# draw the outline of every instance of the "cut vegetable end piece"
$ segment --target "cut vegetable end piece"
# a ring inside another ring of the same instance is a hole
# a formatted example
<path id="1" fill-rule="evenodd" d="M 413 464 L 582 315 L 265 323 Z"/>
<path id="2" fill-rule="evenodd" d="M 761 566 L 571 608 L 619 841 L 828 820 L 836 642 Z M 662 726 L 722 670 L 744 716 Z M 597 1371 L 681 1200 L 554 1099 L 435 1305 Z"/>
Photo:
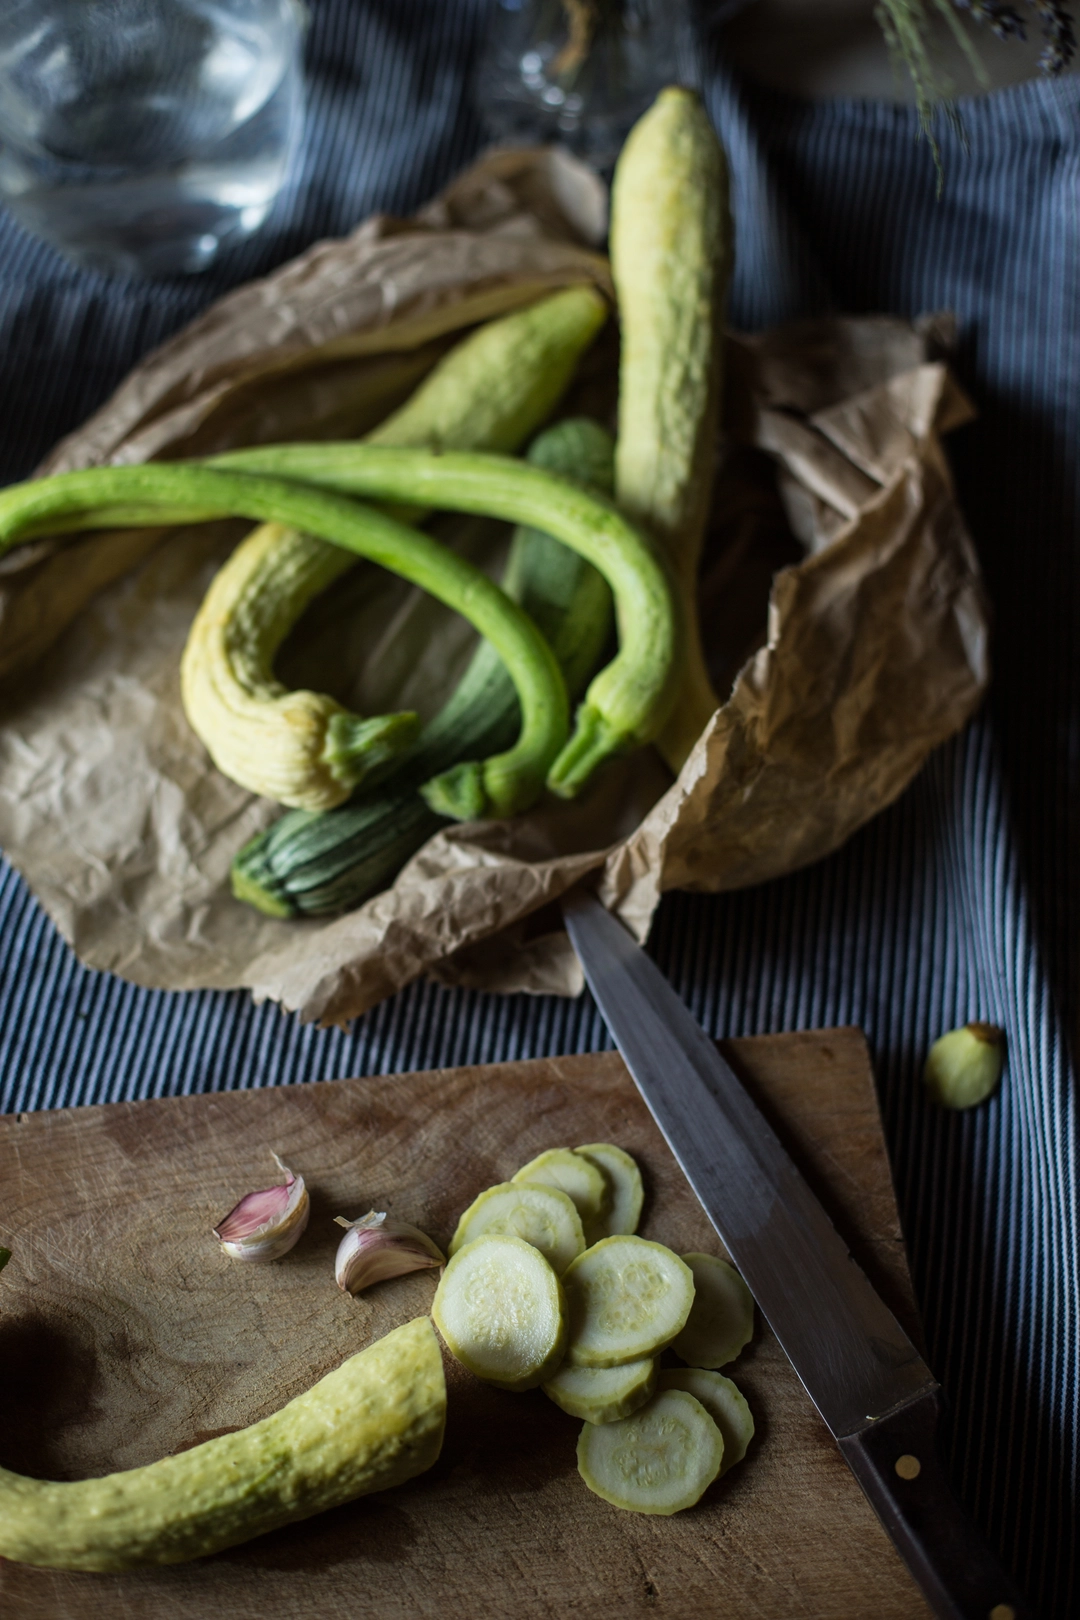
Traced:
<path id="1" fill-rule="evenodd" d="M 930 1094 L 943 1107 L 963 1109 L 981 1104 L 996 1090 L 1001 1077 L 1004 1061 L 1004 1031 L 997 1026 L 982 1022 L 971 1022 L 940 1037 L 931 1045 L 924 1071 L 924 1080 Z"/>
<path id="2" fill-rule="evenodd" d="M 746 1400 L 733 1381 L 719 1372 L 697 1368 L 663 1370 L 659 1376 L 659 1390 L 675 1389 L 683 1390 L 697 1399 L 717 1424 L 724 1442 L 723 1460 L 720 1475 L 726 1474 L 730 1468 L 743 1459 L 755 1431 L 754 1419 Z"/>
<path id="3" fill-rule="evenodd" d="M 230 884 L 233 897 L 253 907 L 265 915 L 277 918 L 290 918 L 298 914 L 296 907 L 285 893 L 275 893 L 248 876 L 235 860 L 230 869 Z"/>
<path id="4" fill-rule="evenodd" d="M 436 813 L 460 821 L 474 820 L 484 817 L 504 819 L 529 809 L 544 791 L 543 771 L 547 760 L 527 761 L 519 756 L 516 749 L 507 754 L 493 757 L 481 762 L 458 763 L 421 786 L 420 791 L 426 803 Z"/>
<path id="5" fill-rule="evenodd" d="M 534 1246 L 516 1237 L 487 1234 L 462 1247 L 450 1261 L 436 1291 L 431 1314 L 451 1353 L 479 1378 L 513 1391 L 527 1390 L 552 1377 L 562 1358 L 566 1339 L 566 1317 L 562 1289 L 554 1270 Z"/>
<path id="6" fill-rule="evenodd" d="M 605 1214 L 610 1196 L 609 1182 L 601 1170 L 585 1158 L 567 1149 L 551 1149 L 539 1155 L 517 1171 L 511 1180 L 516 1184 L 535 1184 L 554 1187 L 566 1193 L 574 1204 L 584 1225 L 590 1225 Z"/>
<path id="7" fill-rule="evenodd" d="M 701 1253 L 691 1253 L 682 1257 L 693 1275 L 695 1294 L 692 1308 L 684 1328 L 670 1343 L 673 1351 L 692 1367 L 714 1369 L 733 1361 L 753 1336 L 754 1301 L 746 1284 L 734 1267 L 721 1258 Z"/>
<path id="8" fill-rule="evenodd" d="M 421 722 L 418 713 L 404 712 L 365 719 L 346 712 L 334 714 L 328 722 L 322 757 L 333 779 L 350 788 L 357 786 L 375 770 L 394 758 L 412 745 L 420 734 Z"/>
<path id="9" fill-rule="evenodd" d="M 640 1408 L 654 1393 L 657 1383 L 657 1364 L 654 1358 L 645 1358 L 622 1366 L 610 1368 L 579 1367 L 563 1363 L 553 1378 L 544 1383 L 544 1391 L 555 1404 L 570 1415 L 592 1424 L 605 1424 L 621 1420 Z"/>
<path id="10" fill-rule="evenodd" d="M 613 727 L 600 712 L 586 702 L 578 707 L 573 734 L 548 770 L 546 785 L 553 794 L 568 799 L 576 797 L 587 785 L 595 771 L 609 758 L 627 751 L 641 741 L 630 732 Z"/>
<path id="11" fill-rule="evenodd" d="M 673 1340 L 685 1326 L 694 1300 L 694 1278 L 691 1269 L 674 1253 L 662 1245 L 633 1236 L 613 1236 L 595 1244 L 570 1265 L 565 1275 L 570 1327 L 567 1361 L 578 1366 L 612 1367 L 656 1354 Z"/>
<path id="12" fill-rule="evenodd" d="M 472 761 L 457 764 L 423 784 L 419 790 L 428 807 L 437 814 L 461 821 L 477 820 L 489 813 L 488 797 L 484 783 L 483 763 Z"/>
<path id="13" fill-rule="evenodd" d="M 537 1248 L 557 1273 L 561 1274 L 576 1256 L 584 1251 L 585 1244 L 581 1220 L 576 1208 L 566 1193 L 549 1186 L 507 1182 L 492 1187 L 481 1193 L 460 1219 L 449 1249 L 451 1256 L 485 1233 L 517 1237 Z"/>
<path id="14" fill-rule="evenodd" d="M 614 1424 L 585 1424 L 577 1446 L 578 1470 L 588 1488 L 614 1506 L 639 1513 L 669 1515 L 695 1505 L 722 1468 L 724 1441 L 716 1424 L 700 1402 L 682 1390 L 667 1390 L 657 1395 L 636 1413 Z"/>
<path id="15" fill-rule="evenodd" d="M 641 1173 L 634 1159 L 622 1149 L 610 1143 L 596 1143 L 576 1147 L 573 1151 L 595 1165 L 606 1176 L 609 1186 L 609 1202 L 607 1210 L 592 1224 L 586 1236 L 590 1245 L 612 1235 L 631 1235 L 635 1233 L 640 1219 L 644 1196 Z"/>

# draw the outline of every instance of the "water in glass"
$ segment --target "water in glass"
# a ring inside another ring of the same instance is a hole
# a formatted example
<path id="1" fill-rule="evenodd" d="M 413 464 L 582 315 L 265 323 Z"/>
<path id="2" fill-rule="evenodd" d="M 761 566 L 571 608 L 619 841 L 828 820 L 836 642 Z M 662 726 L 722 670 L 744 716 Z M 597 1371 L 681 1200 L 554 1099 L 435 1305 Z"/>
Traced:
<path id="1" fill-rule="evenodd" d="M 107 272 L 156 276 L 204 270 L 225 243 L 244 238 L 260 227 L 288 175 L 299 141 L 304 110 L 300 50 L 304 14 L 295 0 L 4 0 L 0 8 L 0 196 L 24 226 L 82 265 Z"/>

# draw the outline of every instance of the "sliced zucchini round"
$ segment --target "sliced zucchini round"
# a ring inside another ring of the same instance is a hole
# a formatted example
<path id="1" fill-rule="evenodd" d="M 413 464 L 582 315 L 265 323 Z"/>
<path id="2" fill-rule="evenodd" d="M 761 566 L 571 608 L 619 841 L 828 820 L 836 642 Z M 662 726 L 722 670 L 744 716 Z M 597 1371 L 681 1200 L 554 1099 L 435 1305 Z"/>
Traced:
<path id="1" fill-rule="evenodd" d="M 573 1261 L 564 1276 L 570 1320 L 569 1362 L 578 1366 L 611 1367 L 654 1355 L 671 1342 L 685 1326 L 694 1300 L 694 1277 L 689 1267 L 667 1247 L 635 1236 L 620 1235 L 601 1240 Z"/>
<path id="2" fill-rule="evenodd" d="M 585 1158 L 568 1149 L 560 1148 L 544 1152 L 519 1169 L 512 1179 L 516 1184 L 536 1184 L 553 1187 L 566 1193 L 575 1205 L 584 1226 L 589 1226 L 606 1212 L 610 1196 L 609 1183 L 603 1172 Z"/>
<path id="3" fill-rule="evenodd" d="M 537 1248 L 559 1275 L 585 1247 L 582 1224 L 576 1208 L 568 1195 L 554 1187 L 506 1182 L 489 1188 L 478 1196 L 461 1217 L 449 1248 L 450 1256 L 486 1232 L 517 1237 Z"/>
<path id="4" fill-rule="evenodd" d="M 693 1253 L 682 1256 L 693 1275 L 695 1290 L 693 1306 L 684 1328 L 670 1344 L 679 1357 L 693 1367 L 716 1369 L 734 1360 L 753 1336 L 754 1300 L 743 1279 L 730 1263 L 718 1257 L 701 1253 Z"/>
<path id="5" fill-rule="evenodd" d="M 657 1384 L 657 1362 L 652 1358 L 645 1358 L 621 1366 L 606 1368 L 574 1366 L 564 1361 L 554 1377 L 543 1384 L 544 1392 L 564 1411 L 591 1424 L 606 1424 L 627 1417 L 651 1398 Z"/>
<path id="6" fill-rule="evenodd" d="M 487 1233 L 460 1249 L 448 1263 L 435 1294 L 431 1316 L 450 1350 L 477 1377 L 510 1390 L 527 1390 L 552 1377 L 562 1359 L 566 1338 L 566 1315 L 562 1287 L 553 1269 L 537 1248 L 517 1237 Z"/>
<path id="7" fill-rule="evenodd" d="M 573 1151 L 595 1165 L 606 1176 L 609 1186 L 609 1201 L 607 1210 L 592 1223 L 586 1236 L 588 1242 L 593 1243 L 611 1235 L 629 1235 L 635 1233 L 640 1219 L 644 1195 L 640 1171 L 634 1159 L 622 1149 L 610 1143 L 594 1143 L 577 1147 Z"/>
<path id="8" fill-rule="evenodd" d="M 641 1513 L 669 1515 L 694 1505 L 720 1472 L 725 1444 L 718 1427 L 700 1402 L 681 1390 L 667 1390 L 655 1396 L 645 1407 L 619 1422 L 602 1425 L 585 1424 L 577 1445 L 578 1471 L 589 1489 L 617 1507 Z"/>
<path id="9" fill-rule="evenodd" d="M 672 1389 L 682 1390 L 694 1396 L 707 1411 L 719 1428 L 724 1442 L 723 1462 L 720 1472 L 722 1477 L 735 1463 L 742 1460 L 755 1431 L 754 1419 L 744 1396 L 731 1380 L 719 1372 L 697 1368 L 666 1369 L 660 1373 L 658 1386 L 661 1390 Z"/>

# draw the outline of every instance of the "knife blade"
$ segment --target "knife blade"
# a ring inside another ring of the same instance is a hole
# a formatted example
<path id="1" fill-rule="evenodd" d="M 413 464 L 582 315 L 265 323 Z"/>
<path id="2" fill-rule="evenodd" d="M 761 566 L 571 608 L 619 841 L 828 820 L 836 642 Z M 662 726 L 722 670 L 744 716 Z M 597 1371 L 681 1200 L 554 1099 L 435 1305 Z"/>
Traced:
<path id="1" fill-rule="evenodd" d="M 746 1089 L 650 958 L 592 893 L 577 889 L 562 898 L 564 920 L 590 989 L 632 1077 L 678 1163 L 856 1477 L 935 1613 L 947 1620 L 1034 1620 L 1034 1611 L 959 1507 L 936 1452 L 940 1388 L 918 1351 L 872 1286 Z"/>

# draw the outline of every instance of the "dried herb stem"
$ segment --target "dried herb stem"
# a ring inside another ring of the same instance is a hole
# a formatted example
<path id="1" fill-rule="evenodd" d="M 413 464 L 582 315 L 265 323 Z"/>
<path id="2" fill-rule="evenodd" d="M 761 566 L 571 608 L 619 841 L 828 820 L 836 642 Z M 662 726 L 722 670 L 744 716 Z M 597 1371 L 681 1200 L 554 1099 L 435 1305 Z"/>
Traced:
<path id="1" fill-rule="evenodd" d="M 899 74 L 906 74 L 912 83 L 921 130 L 929 141 L 940 180 L 942 175 L 940 153 L 933 129 L 933 117 L 940 106 L 956 124 L 956 116 L 949 106 L 955 89 L 935 61 L 930 31 L 934 13 L 942 17 L 969 62 L 978 84 L 985 87 L 989 81 L 976 44 L 969 33 L 964 14 L 1003 40 L 1026 38 L 1026 24 L 1018 8 L 1001 0 L 877 0 L 875 14 Z M 1043 73 L 1058 74 L 1075 55 L 1076 41 L 1071 12 L 1056 0 L 1025 0 L 1028 7 L 1036 14 L 1045 44 L 1039 60 Z"/>

